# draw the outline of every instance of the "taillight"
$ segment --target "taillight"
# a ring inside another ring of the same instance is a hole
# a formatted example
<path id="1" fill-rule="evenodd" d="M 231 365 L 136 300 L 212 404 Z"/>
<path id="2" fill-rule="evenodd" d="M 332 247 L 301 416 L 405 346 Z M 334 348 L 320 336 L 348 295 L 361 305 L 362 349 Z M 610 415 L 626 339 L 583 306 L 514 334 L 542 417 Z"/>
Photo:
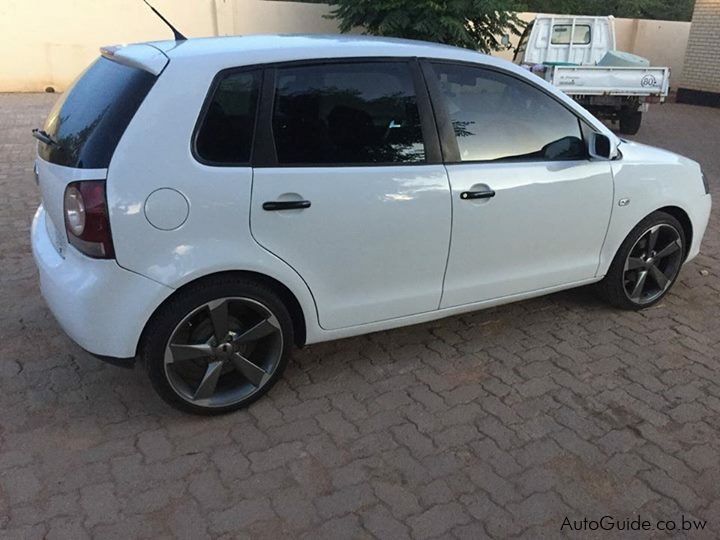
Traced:
<path id="1" fill-rule="evenodd" d="M 105 181 L 82 181 L 70 183 L 66 188 L 64 196 L 64 218 L 69 243 L 86 255 L 93 258 L 108 259 L 114 258 L 114 250 L 110 228 L 109 217 L 106 199 Z"/>

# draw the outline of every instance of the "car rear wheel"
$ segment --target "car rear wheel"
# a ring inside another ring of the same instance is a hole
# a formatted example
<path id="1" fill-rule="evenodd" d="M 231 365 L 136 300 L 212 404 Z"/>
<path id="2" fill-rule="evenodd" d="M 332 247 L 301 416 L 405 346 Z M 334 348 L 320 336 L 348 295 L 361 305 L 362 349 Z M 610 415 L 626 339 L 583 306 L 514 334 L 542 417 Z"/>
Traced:
<path id="1" fill-rule="evenodd" d="M 649 307 L 660 301 L 668 292 L 678 277 L 685 255 L 685 236 L 681 224 L 672 216 L 663 212 L 655 212 L 647 217 L 632 230 L 619 249 L 605 277 L 598 285 L 598 290 L 601 296 L 614 306 L 624 309 L 637 310 Z"/>
<path id="2" fill-rule="evenodd" d="M 252 282 L 240 282 L 231 278 L 221 278 L 192 285 L 162 307 L 148 325 L 141 350 L 149 377 L 155 389 L 164 400 L 178 409 L 197 414 L 220 414 L 242 408 L 265 394 L 281 375 L 286 365 L 293 340 L 293 331 L 290 315 L 275 293 L 264 285 Z"/>

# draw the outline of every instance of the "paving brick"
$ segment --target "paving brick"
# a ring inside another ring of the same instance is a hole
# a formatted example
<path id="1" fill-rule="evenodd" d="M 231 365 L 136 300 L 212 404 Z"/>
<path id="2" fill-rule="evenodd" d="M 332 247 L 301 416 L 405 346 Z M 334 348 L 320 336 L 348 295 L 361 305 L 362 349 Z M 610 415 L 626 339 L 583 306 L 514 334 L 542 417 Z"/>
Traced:
<path id="1" fill-rule="evenodd" d="M 85 526 L 92 527 L 101 523 L 113 523 L 119 518 L 120 504 L 115 494 L 115 489 L 112 484 L 106 483 L 83 488 L 81 492 L 81 505 L 86 514 Z"/>
<path id="2" fill-rule="evenodd" d="M 626 429 L 621 430 L 614 430 L 601 437 L 597 442 L 600 447 L 604 449 L 606 453 L 611 455 L 618 452 L 627 452 L 634 447 L 643 444 L 643 440 L 636 435 L 633 431 Z"/>
<path id="3" fill-rule="evenodd" d="M 0 95 L 0 286 L 3 308 L 0 318 L 0 538 L 308 538 L 540 538 L 557 536 L 559 515 L 644 515 L 661 519 L 686 514 L 708 519 L 707 538 L 719 538 L 720 426 L 720 210 L 716 196 L 720 191 L 720 110 L 665 103 L 647 116 L 637 139 L 682 153 L 700 162 L 709 177 L 715 203 L 700 254 L 684 268 L 670 296 L 650 310 L 628 312 L 609 309 L 584 288 L 396 330 L 297 349 L 287 371 L 268 396 L 241 412 L 218 418 L 192 418 L 169 409 L 154 393 L 142 369 L 120 370 L 97 361 L 66 338 L 40 297 L 29 241 L 29 226 L 40 195 L 31 175 L 35 144 L 27 133 L 42 122 L 57 95 Z"/>
<path id="4" fill-rule="evenodd" d="M 684 462 L 697 471 L 703 471 L 709 469 L 717 469 L 720 465 L 720 454 L 717 449 L 714 448 L 709 445 L 701 445 L 699 446 L 695 446 L 685 452 L 682 453 L 682 458 Z"/>
<path id="5" fill-rule="evenodd" d="M 515 452 L 515 459 L 524 467 L 531 467 L 541 465 L 560 456 L 564 453 L 563 449 L 551 438 L 545 438 L 532 441 L 522 448 Z"/>
<path id="6" fill-rule="evenodd" d="M 240 530 L 255 522 L 267 520 L 274 518 L 275 514 L 272 509 L 269 500 L 263 498 L 259 499 L 243 499 L 226 510 L 211 513 L 208 518 L 210 529 L 214 534 L 228 533 L 233 531 Z"/>
<path id="7" fill-rule="evenodd" d="M 343 488 L 329 495 L 321 497 L 316 501 L 316 506 L 321 517 L 327 519 L 334 517 L 338 517 L 349 513 L 353 513 L 376 502 L 376 498 L 371 487 L 367 484 L 361 484 Z"/>
<path id="8" fill-rule="evenodd" d="M 570 509 L 561 501 L 557 495 L 552 493 L 536 493 L 531 495 L 521 502 L 508 504 L 508 509 L 516 518 L 529 526 L 546 524 L 558 526 L 557 524 L 562 522 L 562 518 L 567 515 Z"/>
<path id="9" fill-rule="evenodd" d="M 450 503 L 433 506 L 421 514 L 408 519 L 408 523 L 412 530 L 414 537 L 422 539 L 434 537 L 442 535 L 457 525 L 468 523 L 471 519 L 462 506 L 457 503 Z"/>
<path id="10" fill-rule="evenodd" d="M 297 487 L 291 487 L 273 496 L 272 501 L 272 507 L 279 518 L 283 520 L 291 529 L 298 530 L 304 530 L 316 525 L 321 521 L 308 493 L 301 488 Z"/>
<path id="11" fill-rule="evenodd" d="M 361 512 L 361 520 L 363 525 L 375 538 L 391 540 L 401 540 L 410 538 L 408 527 L 393 517 L 387 509 L 381 505 L 376 505 Z"/>
<path id="12" fill-rule="evenodd" d="M 388 506 L 396 518 L 403 519 L 409 515 L 415 514 L 419 512 L 421 508 L 416 495 L 410 490 L 398 484 L 379 480 L 377 480 L 372 483 L 375 495 Z"/>
<path id="13" fill-rule="evenodd" d="M 304 455 L 302 442 L 292 442 L 290 443 L 281 443 L 264 451 L 251 453 L 248 456 L 252 464 L 251 466 L 254 471 L 260 472 L 276 468 L 284 465 L 287 463 Z"/>
<path id="14" fill-rule="evenodd" d="M 655 491 L 677 502 L 681 508 L 689 510 L 696 510 L 702 505 L 702 501 L 698 497 L 691 488 L 678 482 L 662 471 L 648 471 L 640 473 L 640 477 Z"/>

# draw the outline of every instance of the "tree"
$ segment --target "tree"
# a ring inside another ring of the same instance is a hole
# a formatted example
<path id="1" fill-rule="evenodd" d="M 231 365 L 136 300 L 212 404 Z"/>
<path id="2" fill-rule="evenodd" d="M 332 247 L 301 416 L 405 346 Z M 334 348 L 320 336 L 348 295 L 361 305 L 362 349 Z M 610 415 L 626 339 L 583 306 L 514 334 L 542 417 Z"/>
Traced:
<path id="1" fill-rule="evenodd" d="M 687 21 L 691 20 L 695 0 L 524 0 L 524 7 L 526 11 L 534 12 L 581 15 L 612 15 L 616 17 L 637 18 L 665 20 L 678 20 Z"/>
<path id="2" fill-rule="evenodd" d="M 506 48 L 501 41 L 501 36 L 505 34 L 519 35 L 524 25 L 515 12 L 523 5 L 513 0 L 328 0 L 333 9 L 330 17 L 339 20 L 340 31 L 345 32 L 358 28 L 371 35 L 399 37 L 436 42 L 489 52 Z"/>

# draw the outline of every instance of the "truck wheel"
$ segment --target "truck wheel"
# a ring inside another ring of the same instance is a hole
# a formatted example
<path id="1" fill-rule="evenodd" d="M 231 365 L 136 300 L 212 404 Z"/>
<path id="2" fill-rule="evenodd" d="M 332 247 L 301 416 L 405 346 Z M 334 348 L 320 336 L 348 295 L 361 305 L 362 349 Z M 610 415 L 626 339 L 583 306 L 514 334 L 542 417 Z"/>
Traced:
<path id="1" fill-rule="evenodd" d="M 620 113 L 619 122 L 621 134 L 636 135 L 640 128 L 642 119 L 642 112 L 638 111 L 625 111 Z"/>

